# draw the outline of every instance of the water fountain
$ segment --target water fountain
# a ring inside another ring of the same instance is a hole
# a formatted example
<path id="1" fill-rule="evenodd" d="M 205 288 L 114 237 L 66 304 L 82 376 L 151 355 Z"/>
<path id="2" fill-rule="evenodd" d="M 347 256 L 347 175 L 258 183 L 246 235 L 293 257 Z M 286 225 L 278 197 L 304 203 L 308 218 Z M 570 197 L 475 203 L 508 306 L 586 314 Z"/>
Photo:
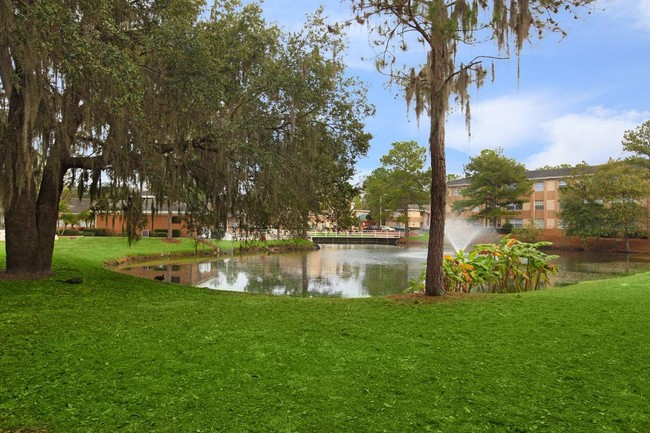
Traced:
<path id="1" fill-rule="evenodd" d="M 463 219 L 447 219 L 445 225 L 445 239 L 453 252 L 461 250 L 465 251 L 470 247 L 478 243 L 492 242 L 496 233 L 495 229 L 477 226 Z"/>

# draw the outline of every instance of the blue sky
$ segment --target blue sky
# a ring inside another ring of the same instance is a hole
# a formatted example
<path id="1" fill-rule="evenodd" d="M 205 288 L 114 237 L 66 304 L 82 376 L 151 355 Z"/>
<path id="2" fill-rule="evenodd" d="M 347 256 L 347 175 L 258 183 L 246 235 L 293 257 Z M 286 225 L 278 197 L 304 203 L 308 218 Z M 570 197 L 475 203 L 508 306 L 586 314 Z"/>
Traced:
<path id="1" fill-rule="evenodd" d="M 610 0 L 597 3 L 591 15 L 583 14 L 579 20 L 568 19 L 564 27 L 568 34 L 564 39 L 553 33 L 540 41 L 535 37 L 524 48 L 520 61 L 521 73 L 517 79 L 517 58 L 497 62 L 495 82 L 488 80 L 478 92 L 472 92 L 472 137 L 468 138 L 463 116 L 456 110 L 449 115 L 447 125 L 447 173 L 463 174 L 463 165 L 483 149 L 502 147 L 506 155 L 523 163 L 530 169 L 565 163 L 575 164 L 584 161 L 590 164 L 604 163 L 610 158 L 623 158 L 621 142 L 624 131 L 634 128 L 650 118 L 650 0 Z M 388 152 L 392 142 L 414 140 L 427 147 L 428 119 L 422 118 L 419 127 L 412 113 L 407 113 L 405 101 L 395 88 L 387 89 L 385 78 L 375 71 L 373 62 L 361 60 L 370 53 L 366 29 L 360 26 L 348 32 L 350 47 L 345 56 L 349 74 L 358 77 L 369 85 L 369 101 L 376 106 L 376 116 L 366 120 L 367 131 L 374 135 L 368 155 L 357 163 L 358 180 L 380 165 L 379 158 Z M 333 22 L 350 16 L 349 8 L 338 0 L 263 0 L 262 6 L 266 18 L 290 31 L 301 27 L 306 16 L 321 4 Z M 423 58 L 424 54 L 415 50 L 406 60 L 413 66 Z"/>

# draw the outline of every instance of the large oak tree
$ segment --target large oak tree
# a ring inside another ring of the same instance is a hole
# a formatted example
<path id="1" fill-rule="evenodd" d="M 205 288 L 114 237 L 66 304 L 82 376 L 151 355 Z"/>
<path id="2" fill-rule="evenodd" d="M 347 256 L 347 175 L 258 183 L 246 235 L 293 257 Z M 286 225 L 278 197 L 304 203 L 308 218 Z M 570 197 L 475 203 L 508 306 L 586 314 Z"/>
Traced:
<path id="1" fill-rule="evenodd" d="M 144 2 L 63 0 L 43 2 L 2 0 L 0 4 L 0 204 L 5 210 L 7 273 L 50 273 L 59 200 L 65 183 L 92 197 L 102 196 L 102 202 L 127 216 L 129 237 L 134 236 L 142 204 L 137 188 L 149 187 L 161 201 L 185 201 L 191 225 L 221 225 L 229 213 L 252 225 L 281 224 L 299 227 L 307 212 L 318 212 L 338 188 L 343 190 L 357 158 L 367 150 L 369 135 L 363 132 L 362 118 L 371 113 L 363 87 L 345 76 L 337 54 L 343 47 L 339 36 L 329 34 L 317 15 L 302 33 L 286 34 L 264 22 L 258 5 L 239 6 L 237 0 L 216 1 L 208 20 L 200 20 L 201 0 L 173 0 Z"/>

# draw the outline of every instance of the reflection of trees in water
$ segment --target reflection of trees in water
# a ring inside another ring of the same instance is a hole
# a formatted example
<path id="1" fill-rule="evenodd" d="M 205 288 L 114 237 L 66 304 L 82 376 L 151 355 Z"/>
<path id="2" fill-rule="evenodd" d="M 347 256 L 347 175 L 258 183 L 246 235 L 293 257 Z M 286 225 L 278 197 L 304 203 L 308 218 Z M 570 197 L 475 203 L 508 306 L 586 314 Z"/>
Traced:
<path id="1" fill-rule="evenodd" d="M 381 296 L 400 292 L 407 288 L 409 277 L 409 265 L 405 263 L 388 265 L 375 265 L 369 264 L 365 266 L 365 276 L 362 282 L 362 285 L 370 296 Z"/>
<path id="2" fill-rule="evenodd" d="M 394 258 L 396 250 L 386 251 L 382 249 L 353 248 L 349 249 L 327 249 L 323 251 L 275 255 L 251 256 L 236 256 L 214 260 L 209 263 L 186 262 L 180 263 L 159 263 L 145 269 L 141 265 L 127 273 L 151 279 L 155 276 L 164 275 L 164 281 L 169 282 L 198 285 L 215 289 L 244 291 L 249 293 L 320 297 L 363 296 L 380 296 L 399 292 L 407 288 L 410 275 L 419 275 L 421 268 L 420 260 L 401 263 L 399 258 Z"/>
<path id="3" fill-rule="evenodd" d="M 241 273 L 247 276 L 247 283 L 243 290 L 249 293 L 262 294 L 278 294 L 294 296 L 310 296 L 314 297 L 333 296 L 342 296 L 333 289 L 331 284 L 316 283 L 314 289 L 309 290 L 311 280 L 308 269 L 307 254 L 301 254 L 289 257 L 285 256 L 260 256 L 240 259 L 243 261 L 232 260 L 219 269 L 218 273 L 224 278 L 227 284 L 234 285 Z M 297 268 L 300 273 L 295 273 Z"/>
<path id="4" fill-rule="evenodd" d="M 218 271 L 229 285 L 234 285 L 242 273 L 247 276 L 247 283 L 243 290 L 250 293 L 265 294 L 278 294 L 294 296 L 312 296 L 341 297 L 342 293 L 340 286 L 344 284 L 358 285 L 360 294 L 366 294 L 372 296 L 381 296 L 400 292 L 406 288 L 411 274 L 419 274 L 421 265 L 417 264 L 416 269 L 412 269 L 414 265 L 405 263 L 387 264 L 371 264 L 365 263 L 353 264 L 346 262 L 336 263 L 336 257 L 311 256 L 307 253 L 286 256 L 253 256 L 230 261 L 224 265 L 220 266 Z"/>

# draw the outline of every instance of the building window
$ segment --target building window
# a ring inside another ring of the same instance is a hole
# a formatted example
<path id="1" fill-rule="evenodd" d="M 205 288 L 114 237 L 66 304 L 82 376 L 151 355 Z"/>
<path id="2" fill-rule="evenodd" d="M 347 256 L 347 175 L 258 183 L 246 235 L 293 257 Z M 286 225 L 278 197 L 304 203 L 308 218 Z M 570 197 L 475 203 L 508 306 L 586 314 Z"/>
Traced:
<path id="1" fill-rule="evenodd" d="M 522 205 L 518 203 L 511 203 L 507 205 L 506 204 L 506 209 L 510 211 L 521 211 L 522 209 Z"/>
<path id="2" fill-rule="evenodd" d="M 523 219 L 519 218 L 515 219 L 510 219 L 509 221 L 513 228 L 523 228 L 524 224 L 523 223 Z"/>
<path id="3" fill-rule="evenodd" d="M 457 197 L 462 195 L 462 189 L 460 188 L 455 188 L 451 191 L 453 191 L 453 196 L 455 196 Z"/>
<path id="4" fill-rule="evenodd" d="M 544 223 L 543 219 L 535 219 L 534 224 L 534 225 L 536 229 L 540 229 L 544 228 Z"/>
<path id="5" fill-rule="evenodd" d="M 544 201 L 542 200 L 535 200 L 535 210 L 537 211 L 544 210 Z"/>
<path id="6" fill-rule="evenodd" d="M 562 219 L 558 219 L 557 222 L 557 227 L 560 229 L 564 229 L 563 219 L 562 221 Z"/>
<path id="7" fill-rule="evenodd" d="M 567 186 L 567 182 L 564 180 L 559 180 L 558 183 L 558 187 L 561 188 L 566 188 Z"/>
<path id="8" fill-rule="evenodd" d="M 181 222 L 181 218 L 178 216 L 172 216 L 172 224 L 180 224 Z"/>
<path id="9" fill-rule="evenodd" d="M 544 191 L 544 183 L 543 181 L 541 182 L 535 182 L 534 186 L 534 190 L 537 191 Z"/>
<path id="10" fill-rule="evenodd" d="M 502 224 L 501 219 L 497 219 L 496 221 L 496 225 L 495 226 L 494 220 L 490 219 L 488 221 L 487 219 L 487 224 L 486 224 L 488 228 L 501 228 Z"/>

